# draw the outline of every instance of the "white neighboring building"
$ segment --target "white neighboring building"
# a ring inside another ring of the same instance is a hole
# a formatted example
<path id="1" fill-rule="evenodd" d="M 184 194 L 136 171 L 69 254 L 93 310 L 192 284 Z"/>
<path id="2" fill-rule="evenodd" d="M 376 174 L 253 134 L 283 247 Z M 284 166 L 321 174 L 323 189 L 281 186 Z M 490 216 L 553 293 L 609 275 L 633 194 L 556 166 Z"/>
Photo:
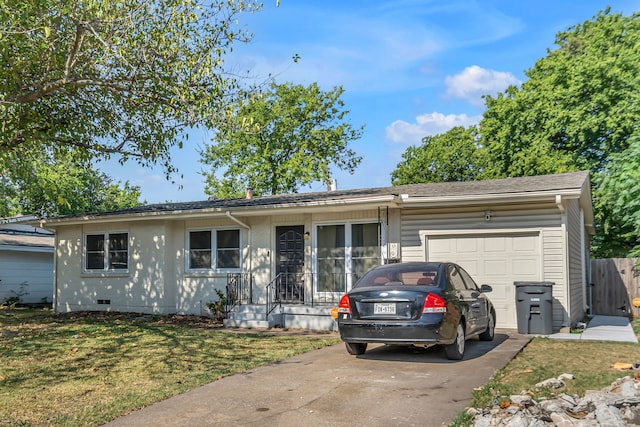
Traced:
<path id="1" fill-rule="evenodd" d="M 25 218 L 16 218 L 7 223 L 0 223 L 0 303 L 10 298 L 19 296 L 21 303 L 35 304 L 52 303 L 53 297 L 54 234 L 50 231 L 18 222 Z"/>

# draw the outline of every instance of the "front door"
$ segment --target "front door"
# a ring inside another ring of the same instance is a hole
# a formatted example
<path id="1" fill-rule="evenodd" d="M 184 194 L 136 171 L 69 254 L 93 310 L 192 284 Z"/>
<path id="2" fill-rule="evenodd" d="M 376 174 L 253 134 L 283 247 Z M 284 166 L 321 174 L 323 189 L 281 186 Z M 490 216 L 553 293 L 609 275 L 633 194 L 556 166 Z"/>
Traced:
<path id="1" fill-rule="evenodd" d="M 277 256 L 276 275 L 278 279 L 276 283 L 276 298 L 282 302 L 304 302 L 304 226 L 280 226 L 276 228 L 277 244 Z"/>

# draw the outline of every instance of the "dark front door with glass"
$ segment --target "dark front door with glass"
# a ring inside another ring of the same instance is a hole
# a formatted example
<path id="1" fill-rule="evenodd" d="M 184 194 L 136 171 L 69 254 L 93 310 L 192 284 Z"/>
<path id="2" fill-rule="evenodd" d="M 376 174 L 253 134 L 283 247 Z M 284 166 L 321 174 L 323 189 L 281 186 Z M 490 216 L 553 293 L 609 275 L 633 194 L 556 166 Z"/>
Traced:
<path id="1" fill-rule="evenodd" d="M 276 273 L 277 277 L 276 286 L 276 298 L 282 302 L 304 302 L 304 226 L 281 226 L 276 228 L 277 242 L 277 260 Z"/>

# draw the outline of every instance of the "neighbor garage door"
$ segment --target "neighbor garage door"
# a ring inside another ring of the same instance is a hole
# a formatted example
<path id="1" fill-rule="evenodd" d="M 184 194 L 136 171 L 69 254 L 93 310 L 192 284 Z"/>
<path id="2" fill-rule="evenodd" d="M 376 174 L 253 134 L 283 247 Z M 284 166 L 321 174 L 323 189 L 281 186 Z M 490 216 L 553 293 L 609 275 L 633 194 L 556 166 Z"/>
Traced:
<path id="1" fill-rule="evenodd" d="M 539 281 L 541 273 L 540 239 L 538 233 L 534 234 L 428 236 L 426 241 L 429 261 L 452 261 L 458 263 L 470 273 L 479 285 L 488 283 L 494 290 L 488 295 L 496 308 L 497 327 L 508 328 L 517 328 L 517 322 L 514 281 Z"/>

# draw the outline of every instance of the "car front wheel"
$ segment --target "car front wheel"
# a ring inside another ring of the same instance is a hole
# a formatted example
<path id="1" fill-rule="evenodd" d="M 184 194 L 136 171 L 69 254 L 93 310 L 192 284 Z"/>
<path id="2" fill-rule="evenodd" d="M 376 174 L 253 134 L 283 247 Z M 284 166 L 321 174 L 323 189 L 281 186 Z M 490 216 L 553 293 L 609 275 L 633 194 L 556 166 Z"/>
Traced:
<path id="1" fill-rule="evenodd" d="M 465 340 L 466 340 L 464 323 L 460 322 L 457 327 L 457 335 L 455 341 L 451 344 L 445 346 L 445 352 L 448 359 L 453 360 L 461 360 L 463 357 L 465 349 Z"/>
<path id="2" fill-rule="evenodd" d="M 365 353 L 367 347 L 367 343 L 353 343 L 345 342 L 345 346 L 349 354 L 354 355 L 361 355 Z"/>

